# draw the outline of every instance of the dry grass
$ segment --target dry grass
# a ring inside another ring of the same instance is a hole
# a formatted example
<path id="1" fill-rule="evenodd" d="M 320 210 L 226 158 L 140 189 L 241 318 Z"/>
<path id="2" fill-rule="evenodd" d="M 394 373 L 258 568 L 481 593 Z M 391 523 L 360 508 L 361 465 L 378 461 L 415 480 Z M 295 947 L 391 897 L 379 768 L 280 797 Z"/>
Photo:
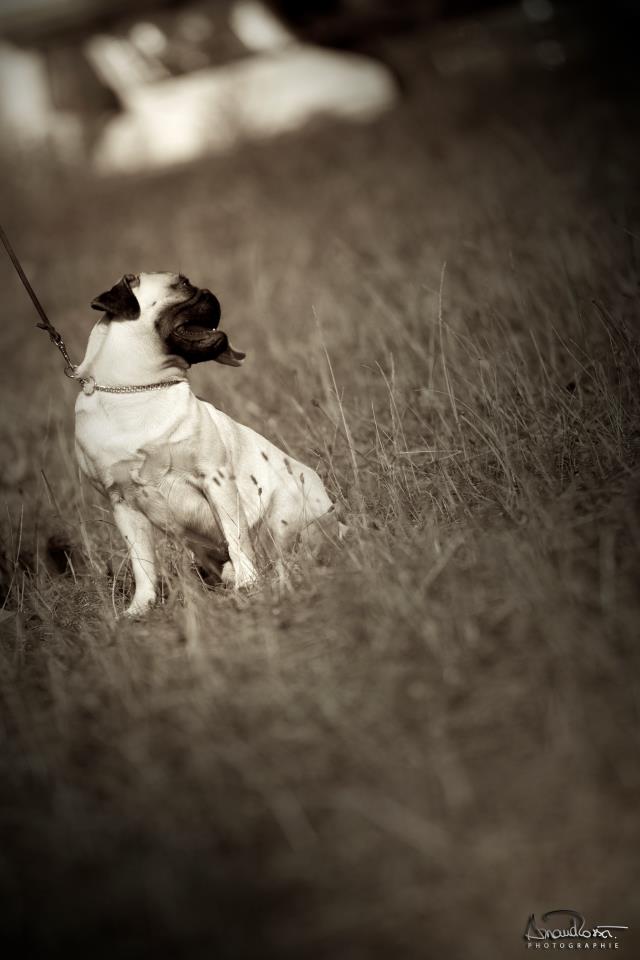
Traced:
<path id="1" fill-rule="evenodd" d="M 179 957 L 515 957 L 529 912 L 571 905 L 596 922 L 637 923 L 638 667 L 637 635 L 639 340 L 632 322 L 638 282 L 631 190 L 637 155 L 622 111 L 588 93 L 521 91 L 493 112 L 466 91 L 425 91 L 375 128 L 323 130 L 160 178 L 94 185 L 49 171 L 14 185 L 8 226 L 48 309 L 79 357 L 88 332 L 90 298 L 124 271 L 175 268 L 213 286 L 224 304 L 225 326 L 251 357 L 241 372 L 214 367 L 193 371 L 197 390 L 318 468 L 349 517 L 350 535 L 327 569 L 303 564 L 286 583 L 266 582 L 247 599 L 205 590 L 167 547 L 165 601 L 143 624 L 114 620 L 131 587 L 125 552 L 104 505 L 77 481 L 72 451 L 73 388 L 32 319 L 29 304 L 4 265 L 5 548 L 0 687 L 2 699 L 2 923 L 7 941 L 22 937 L 22 954 L 51 957 L 76 946 L 88 957 Z M 69 568 L 57 573 L 45 547 L 53 534 L 71 551 Z"/>

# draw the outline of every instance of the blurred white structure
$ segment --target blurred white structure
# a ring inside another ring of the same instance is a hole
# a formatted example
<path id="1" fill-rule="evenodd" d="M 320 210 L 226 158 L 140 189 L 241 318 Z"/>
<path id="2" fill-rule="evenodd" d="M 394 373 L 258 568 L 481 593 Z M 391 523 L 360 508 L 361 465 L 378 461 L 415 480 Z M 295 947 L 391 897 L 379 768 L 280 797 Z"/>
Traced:
<path id="1" fill-rule="evenodd" d="M 5 130 L 14 136 L 17 130 L 25 146 L 34 146 L 46 139 L 50 114 L 52 109 L 44 61 L 36 54 L 21 50 L 6 43 L 0 43 L 0 122 Z"/>
<path id="2" fill-rule="evenodd" d="M 52 102 L 49 79 L 43 57 L 35 52 L 22 49 L 5 42 L 0 42 L 0 131 L 6 146 L 16 153 L 41 150 L 45 152 L 52 149 L 65 160 L 78 161 L 82 158 L 83 136 L 81 121 L 72 113 L 56 110 Z"/>
<path id="3" fill-rule="evenodd" d="M 398 96 L 391 74 L 384 66 L 368 58 L 300 44 L 260 2 L 237 2 L 231 11 L 230 25 L 245 46 L 257 52 L 219 67 L 210 67 L 176 77 L 168 77 L 161 63 L 152 56 L 149 44 L 140 44 L 140 37 L 93 36 L 85 46 L 85 53 L 103 82 L 116 93 L 125 110 L 107 123 L 95 147 L 93 158 L 97 170 L 104 173 L 125 172 L 186 162 L 208 152 L 226 151 L 251 138 L 269 137 L 296 129 L 314 116 L 327 115 L 355 120 L 368 120 L 390 107 Z"/>
<path id="4" fill-rule="evenodd" d="M 268 8 L 256 0 L 238 0 L 231 9 L 230 22 L 231 27 L 247 49 L 259 52 L 276 49 L 296 42 L 295 38 Z"/>

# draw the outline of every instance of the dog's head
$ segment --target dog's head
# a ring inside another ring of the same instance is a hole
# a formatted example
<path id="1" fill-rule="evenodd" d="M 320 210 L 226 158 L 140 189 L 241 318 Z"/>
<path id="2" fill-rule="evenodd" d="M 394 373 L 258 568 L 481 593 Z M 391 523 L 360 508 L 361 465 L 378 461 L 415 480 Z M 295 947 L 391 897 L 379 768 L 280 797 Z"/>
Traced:
<path id="1" fill-rule="evenodd" d="M 217 329 L 221 315 L 220 302 L 210 290 L 195 287 L 183 274 L 155 273 L 126 274 L 111 288 L 93 299 L 90 307 L 104 312 L 109 321 L 134 321 L 157 334 L 166 352 L 180 357 L 190 364 L 212 360 L 237 367 L 243 362 L 245 354 L 232 348 L 225 333 Z"/>

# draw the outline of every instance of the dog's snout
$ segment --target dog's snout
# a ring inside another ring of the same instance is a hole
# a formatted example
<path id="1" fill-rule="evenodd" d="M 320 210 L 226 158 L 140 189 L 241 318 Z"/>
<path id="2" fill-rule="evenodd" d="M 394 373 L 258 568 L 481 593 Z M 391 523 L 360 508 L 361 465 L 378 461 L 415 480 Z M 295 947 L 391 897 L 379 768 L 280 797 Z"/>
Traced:
<path id="1" fill-rule="evenodd" d="M 221 307 L 218 298 L 207 288 L 201 290 L 201 296 L 211 314 L 216 326 L 221 317 Z"/>

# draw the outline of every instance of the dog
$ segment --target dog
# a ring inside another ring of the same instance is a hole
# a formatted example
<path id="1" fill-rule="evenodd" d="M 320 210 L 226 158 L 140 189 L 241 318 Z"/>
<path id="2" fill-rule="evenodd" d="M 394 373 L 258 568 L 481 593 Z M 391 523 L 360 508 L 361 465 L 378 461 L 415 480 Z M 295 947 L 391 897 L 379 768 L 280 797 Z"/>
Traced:
<path id="1" fill-rule="evenodd" d="M 128 546 L 135 584 L 134 596 L 125 613 L 129 617 L 142 617 L 155 602 L 157 579 L 155 544 L 158 531 L 176 537 L 195 549 L 204 549 L 218 562 L 222 581 L 240 588 L 249 586 L 258 579 L 256 550 L 276 559 L 302 542 L 315 552 L 336 530 L 334 505 L 316 471 L 292 458 L 255 431 L 240 424 L 192 392 L 186 375 L 190 365 L 208 361 L 240 367 L 246 355 L 234 349 L 219 325 L 221 310 L 218 299 L 207 289 L 199 289 L 181 274 L 159 272 L 124 275 L 117 284 L 92 300 L 91 307 L 102 312 L 89 337 L 86 354 L 74 373 L 83 385 L 76 404 L 75 452 L 81 472 L 110 500 L 116 525 Z"/>

